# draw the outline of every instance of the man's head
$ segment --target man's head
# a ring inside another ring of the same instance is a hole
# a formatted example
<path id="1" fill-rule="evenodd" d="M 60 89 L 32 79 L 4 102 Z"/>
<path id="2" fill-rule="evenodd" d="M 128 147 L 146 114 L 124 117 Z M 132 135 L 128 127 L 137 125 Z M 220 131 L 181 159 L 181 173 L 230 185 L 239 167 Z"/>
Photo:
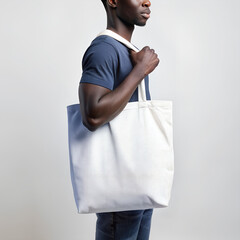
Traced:
<path id="1" fill-rule="evenodd" d="M 107 15 L 111 14 L 111 18 L 115 17 L 121 21 L 125 24 L 134 26 L 135 25 L 139 26 L 143 26 L 147 23 L 146 22 L 150 16 L 150 12 L 151 12 L 149 8 L 151 6 L 151 2 L 148 0 L 101 0 L 107 12 Z"/>

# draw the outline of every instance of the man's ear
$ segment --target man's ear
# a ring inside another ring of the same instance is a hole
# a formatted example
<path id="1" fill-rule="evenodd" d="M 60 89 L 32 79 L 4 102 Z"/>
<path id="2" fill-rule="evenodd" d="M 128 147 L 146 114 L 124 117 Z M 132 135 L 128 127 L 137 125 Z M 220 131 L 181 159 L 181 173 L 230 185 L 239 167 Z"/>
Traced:
<path id="1" fill-rule="evenodd" d="M 107 0 L 107 5 L 108 5 L 113 8 L 116 8 L 117 6 L 117 1 L 119 0 Z"/>

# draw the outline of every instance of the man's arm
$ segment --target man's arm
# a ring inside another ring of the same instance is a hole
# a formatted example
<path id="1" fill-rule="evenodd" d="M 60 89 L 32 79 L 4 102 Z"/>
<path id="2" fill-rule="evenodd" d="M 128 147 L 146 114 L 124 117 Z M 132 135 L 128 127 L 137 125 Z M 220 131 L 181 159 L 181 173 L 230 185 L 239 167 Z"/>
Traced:
<path id="1" fill-rule="evenodd" d="M 153 71 L 159 63 L 159 59 L 153 50 L 148 47 L 144 47 L 140 52 L 136 53 L 132 51 L 131 56 L 134 67 L 130 73 L 119 86 L 112 91 L 106 88 L 97 85 L 86 83 L 80 83 L 79 88 L 79 99 L 81 103 L 81 112 L 83 120 L 83 124 L 91 131 L 95 130 L 100 126 L 108 122 L 117 116 L 124 108 L 128 102 L 138 85 L 144 77 Z"/>

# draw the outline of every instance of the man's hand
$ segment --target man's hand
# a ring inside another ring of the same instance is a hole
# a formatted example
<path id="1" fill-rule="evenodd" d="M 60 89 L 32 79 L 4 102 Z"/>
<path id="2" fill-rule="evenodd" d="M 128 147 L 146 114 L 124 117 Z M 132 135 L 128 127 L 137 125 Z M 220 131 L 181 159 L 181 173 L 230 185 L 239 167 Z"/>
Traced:
<path id="1" fill-rule="evenodd" d="M 142 78 L 143 78 L 150 73 L 156 68 L 160 61 L 158 57 L 158 56 L 153 49 L 151 49 L 147 46 L 140 51 L 138 53 L 132 50 L 130 50 L 130 54 L 132 62 L 134 67 L 137 68 L 137 71 L 141 77 Z"/>

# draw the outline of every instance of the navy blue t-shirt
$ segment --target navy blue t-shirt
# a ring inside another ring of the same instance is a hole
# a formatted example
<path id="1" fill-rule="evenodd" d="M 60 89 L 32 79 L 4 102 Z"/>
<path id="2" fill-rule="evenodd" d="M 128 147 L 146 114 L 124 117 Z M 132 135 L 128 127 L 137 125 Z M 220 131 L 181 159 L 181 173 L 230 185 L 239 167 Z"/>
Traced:
<path id="1" fill-rule="evenodd" d="M 116 88 L 128 75 L 131 71 L 133 67 L 131 62 L 128 48 L 124 45 L 118 41 L 111 37 L 106 35 L 101 35 L 94 39 L 89 47 L 86 51 L 83 57 L 82 64 L 82 76 L 80 82 L 83 83 L 89 83 L 98 85 L 112 90 Z M 147 75 L 145 78 L 145 85 L 147 101 L 151 99 L 149 89 L 149 79 Z M 128 102 L 138 101 L 138 89 L 136 89 Z"/>

